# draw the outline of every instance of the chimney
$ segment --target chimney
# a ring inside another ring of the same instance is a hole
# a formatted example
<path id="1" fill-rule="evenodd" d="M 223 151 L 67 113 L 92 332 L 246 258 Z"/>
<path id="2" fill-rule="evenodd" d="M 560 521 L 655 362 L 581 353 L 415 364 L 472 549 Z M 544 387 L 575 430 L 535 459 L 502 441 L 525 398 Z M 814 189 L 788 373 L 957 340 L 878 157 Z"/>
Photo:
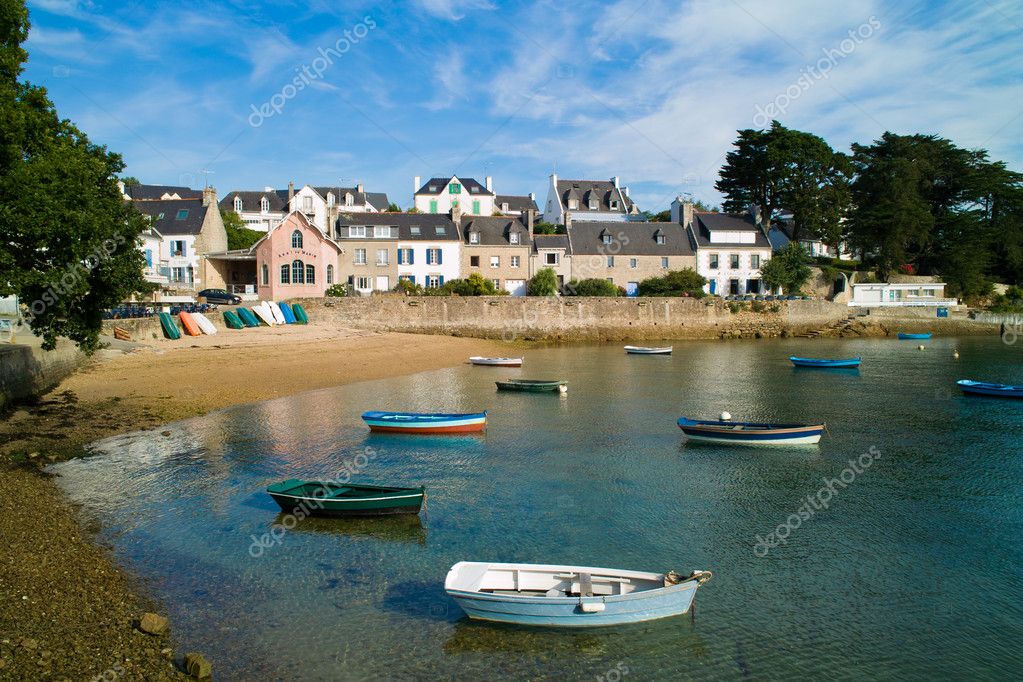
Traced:
<path id="1" fill-rule="evenodd" d="M 566 231 L 571 228 L 572 222 L 572 216 L 570 211 L 565 211 L 563 221 Z"/>
<path id="2" fill-rule="evenodd" d="M 203 189 L 202 200 L 202 205 L 205 206 L 216 205 L 217 201 L 217 197 L 215 187 L 211 186 L 208 186 Z"/>
<path id="3" fill-rule="evenodd" d="M 536 211 L 532 208 L 528 208 L 525 212 L 526 221 L 526 225 L 528 233 L 531 237 L 533 235 L 535 219 Z"/>
<path id="4" fill-rule="evenodd" d="M 681 223 L 683 227 L 687 227 L 693 223 L 694 217 L 694 207 L 693 202 L 687 201 L 682 205 L 681 218 Z"/>
<path id="5" fill-rule="evenodd" d="M 535 202 L 535 193 L 531 192 L 528 195 L 531 201 Z"/>
<path id="6" fill-rule="evenodd" d="M 462 210 L 460 204 L 457 204 L 452 207 L 450 215 L 452 220 L 457 226 L 461 226 Z"/>
<path id="7" fill-rule="evenodd" d="M 293 200 L 295 192 L 294 185 L 293 181 L 289 181 L 288 188 L 288 198 L 289 204 Z"/>
<path id="8" fill-rule="evenodd" d="M 364 187 L 362 183 L 358 183 L 356 186 L 356 192 L 359 193 L 364 193 Z"/>
<path id="9" fill-rule="evenodd" d="M 492 176 L 486 176 L 485 178 L 485 182 L 486 188 L 488 192 L 492 192 L 493 190 Z"/>
<path id="10" fill-rule="evenodd" d="M 416 176 L 414 177 L 414 181 L 413 194 L 415 194 L 420 189 L 421 183 L 421 178 L 420 176 Z"/>
<path id="11" fill-rule="evenodd" d="M 611 180 L 615 188 L 619 188 L 620 187 L 619 176 L 612 176 Z"/>

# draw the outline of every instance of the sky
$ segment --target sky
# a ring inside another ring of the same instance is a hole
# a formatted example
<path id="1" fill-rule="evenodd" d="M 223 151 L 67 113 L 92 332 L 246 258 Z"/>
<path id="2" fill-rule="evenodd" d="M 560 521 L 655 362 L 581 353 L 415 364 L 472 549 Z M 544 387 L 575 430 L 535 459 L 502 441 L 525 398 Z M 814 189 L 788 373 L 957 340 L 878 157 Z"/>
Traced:
<path id="1" fill-rule="evenodd" d="M 680 193 L 718 204 L 714 182 L 738 129 L 766 127 L 774 117 L 788 127 L 815 133 L 843 152 L 854 142 L 869 143 L 884 132 L 940 134 L 967 148 L 981 148 L 1023 172 L 1023 2 L 999 0 L 968 2 L 750 0 L 515 2 L 488 0 L 424 0 L 384 3 L 315 0 L 258 2 L 193 0 L 30 0 L 27 80 L 46 87 L 61 116 L 71 119 L 95 141 L 123 155 L 127 173 L 146 183 L 217 187 L 219 193 L 267 186 L 364 184 L 368 191 L 382 191 L 402 207 L 411 205 L 414 176 L 493 176 L 497 194 L 535 194 L 542 206 L 552 172 L 570 179 L 620 179 L 643 210 L 661 211 Z"/>

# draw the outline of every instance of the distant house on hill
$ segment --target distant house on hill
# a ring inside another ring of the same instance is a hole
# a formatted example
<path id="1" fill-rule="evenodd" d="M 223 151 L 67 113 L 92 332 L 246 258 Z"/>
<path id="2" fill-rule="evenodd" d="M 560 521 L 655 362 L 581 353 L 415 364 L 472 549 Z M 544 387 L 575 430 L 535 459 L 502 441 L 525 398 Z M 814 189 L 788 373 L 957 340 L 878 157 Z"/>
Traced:
<path id="1" fill-rule="evenodd" d="M 221 210 L 237 212 L 249 229 L 268 231 L 292 211 L 300 211 L 311 222 L 327 233 L 340 212 L 383 212 L 388 208 L 389 202 L 386 194 L 366 192 L 361 184 L 351 187 L 305 185 L 296 190 L 294 183 L 289 183 L 288 189 L 275 189 L 267 187 L 260 191 L 237 190 L 228 193 L 220 203 Z"/>
<path id="2" fill-rule="evenodd" d="M 420 177 L 416 176 L 413 183 L 414 191 L 413 201 L 415 209 L 420 213 L 433 214 L 450 214 L 452 210 L 457 208 L 463 215 L 490 216 L 495 214 L 495 194 L 493 190 L 493 180 L 489 175 L 485 179 L 485 184 L 481 184 L 473 178 L 460 178 L 454 175 L 449 178 L 433 177 L 420 185 Z"/>
<path id="3" fill-rule="evenodd" d="M 535 200 L 535 194 L 531 193 L 524 196 L 508 195 L 497 195 L 495 202 L 495 212 L 505 216 L 518 216 L 523 215 L 528 211 L 533 210 L 538 216 L 539 210 Z"/>
<path id="4" fill-rule="evenodd" d="M 543 214 L 543 221 L 558 224 L 565 224 L 566 214 L 571 214 L 576 220 L 599 221 L 624 221 L 632 219 L 640 214 L 640 210 L 629 197 L 628 187 L 621 187 L 618 176 L 612 177 L 609 181 L 589 180 L 560 180 L 556 174 L 551 174 L 547 199 Z"/>

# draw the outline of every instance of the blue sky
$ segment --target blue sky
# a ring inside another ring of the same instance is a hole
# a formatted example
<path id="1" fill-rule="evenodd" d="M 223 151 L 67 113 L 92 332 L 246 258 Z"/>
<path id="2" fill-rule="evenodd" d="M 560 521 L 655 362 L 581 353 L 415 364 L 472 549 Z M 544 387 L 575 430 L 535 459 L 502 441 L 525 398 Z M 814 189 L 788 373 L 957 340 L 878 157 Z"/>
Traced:
<path id="1" fill-rule="evenodd" d="M 738 128 L 761 127 L 772 114 L 787 126 L 818 133 L 838 148 L 875 139 L 884 131 L 937 133 L 967 147 L 981 147 L 1023 171 L 1023 3 L 998 0 L 974 2 L 836 2 L 728 0 L 591 2 L 436 0 L 383 4 L 318 0 L 264 2 L 189 0 L 32 0 L 27 79 L 47 87 L 61 115 L 72 119 L 94 140 L 124 155 L 127 173 L 151 183 L 202 186 L 202 168 L 220 192 L 295 184 L 365 184 L 369 191 L 385 191 L 402 206 L 410 205 L 413 176 L 493 175 L 497 193 L 536 193 L 542 204 L 551 170 L 566 178 L 605 179 L 617 174 L 643 209 L 661 210 L 681 191 L 716 203 L 713 182 Z"/>

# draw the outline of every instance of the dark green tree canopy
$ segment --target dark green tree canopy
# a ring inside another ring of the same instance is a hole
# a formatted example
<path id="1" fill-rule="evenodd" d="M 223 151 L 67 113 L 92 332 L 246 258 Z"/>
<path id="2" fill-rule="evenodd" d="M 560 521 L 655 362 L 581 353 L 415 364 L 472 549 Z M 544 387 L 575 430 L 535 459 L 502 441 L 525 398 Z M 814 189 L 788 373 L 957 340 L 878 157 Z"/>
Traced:
<path id="1" fill-rule="evenodd" d="M 704 297 L 703 287 L 708 282 L 704 277 L 698 274 L 694 269 L 686 267 L 676 271 L 671 271 L 662 276 L 649 278 L 640 282 L 638 288 L 638 296 L 683 296 Z"/>
<path id="2" fill-rule="evenodd" d="M 558 292 L 558 282 L 556 272 L 551 268 L 543 268 L 536 273 L 528 282 L 527 287 L 527 293 L 531 296 L 555 296 Z"/>
<path id="3" fill-rule="evenodd" d="M 760 269 L 762 279 L 767 286 L 773 290 L 781 287 L 786 294 L 799 294 L 803 286 L 809 279 L 812 274 L 809 255 L 799 243 L 793 241 L 772 256 Z"/>
<path id="4" fill-rule="evenodd" d="M 0 295 L 17 295 L 28 308 L 30 327 L 44 338 L 44 348 L 52 349 L 60 335 L 71 339 L 88 352 L 97 348 L 103 310 L 125 300 L 130 294 L 150 288 L 142 276 L 144 260 L 138 245 L 141 232 L 148 227 L 148 220 L 123 200 L 115 182 L 124 165 L 119 156 L 92 142 L 69 121 L 60 119 L 44 89 L 18 80 L 27 56 L 21 45 L 28 33 L 28 13 L 22 0 L 0 0 L 0 239 Z"/>

